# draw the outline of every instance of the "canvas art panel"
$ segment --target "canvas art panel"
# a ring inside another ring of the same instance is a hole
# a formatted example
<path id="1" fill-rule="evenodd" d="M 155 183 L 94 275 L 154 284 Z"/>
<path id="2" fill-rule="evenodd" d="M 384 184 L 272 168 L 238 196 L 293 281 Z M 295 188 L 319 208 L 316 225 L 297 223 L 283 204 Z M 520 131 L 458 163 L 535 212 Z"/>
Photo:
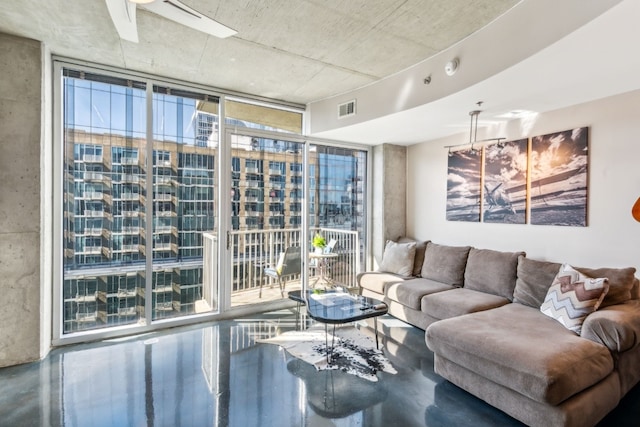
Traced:
<path id="1" fill-rule="evenodd" d="M 481 152 L 469 149 L 450 152 L 448 158 L 447 190 L 446 219 L 450 221 L 480 222 L 481 173 Z"/>
<path id="2" fill-rule="evenodd" d="M 527 173 L 528 155 L 528 139 L 499 143 L 485 147 L 484 164 L 483 207 L 483 222 L 498 223 L 525 224 L 526 220 Z"/>
<path id="3" fill-rule="evenodd" d="M 583 127 L 570 130 L 538 136 L 532 138 L 531 162 L 531 214 L 530 223 L 538 225 L 573 226 L 587 226 L 588 164 L 588 127 Z"/>

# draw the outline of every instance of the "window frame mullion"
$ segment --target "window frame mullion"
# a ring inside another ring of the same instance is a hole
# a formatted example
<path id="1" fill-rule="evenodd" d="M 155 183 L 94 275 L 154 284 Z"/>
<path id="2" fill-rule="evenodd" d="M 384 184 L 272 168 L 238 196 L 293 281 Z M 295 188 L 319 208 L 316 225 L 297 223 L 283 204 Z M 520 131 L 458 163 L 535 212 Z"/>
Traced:
<path id="1" fill-rule="evenodd" d="M 145 260 L 145 310 L 144 317 L 146 325 L 151 325 L 153 317 L 153 251 L 154 247 L 153 236 L 153 178 L 154 176 L 153 165 L 153 84 L 152 80 L 147 80 L 146 85 L 146 168 L 146 184 L 145 188 L 146 192 L 145 209 L 145 245 L 147 249 Z"/>

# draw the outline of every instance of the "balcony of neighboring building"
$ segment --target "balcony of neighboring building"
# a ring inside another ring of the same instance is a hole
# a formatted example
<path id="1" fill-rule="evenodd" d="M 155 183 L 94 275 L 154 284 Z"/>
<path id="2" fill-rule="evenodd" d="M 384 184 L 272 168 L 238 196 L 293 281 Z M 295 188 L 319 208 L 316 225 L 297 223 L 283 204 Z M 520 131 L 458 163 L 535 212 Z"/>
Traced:
<path id="1" fill-rule="evenodd" d="M 139 209 L 135 208 L 123 208 L 120 213 L 122 217 L 131 218 L 139 217 L 141 213 Z"/>
<path id="2" fill-rule="evenodd" d="M 76 195 L 76 198 L 86 200 L 101 201 L 105 199 L 105 193 L 104 193 L 100 191 L 85 191 L 81 193 Z"/>
<path id="3" fill-rule="evenodd" d="M 177 200 L 174 194 L 168 193 L 155 193 L 153 197 L 154 197 L 154 201 L 175 203 Z"/>
<path id="4" fill-rule="evenodd" d="M 159 185 L 170 185 L 175 183 L 175 178 L 171 175 L 154 175 L 153 180 L 154 184 Z"/>
<path id="5" fill-rule="evenodd" d="M 139 165 L 139 160 L 138 156 L 132 156 L 130 157 L 122 156 L 119 162 L 118 163 L 114 162 L 114 164 L 118 164 L 129 166 L 135 165 Z"/>
<path id="6" fill-rule="evenodd" d="M 158 210 L 154 213 L 158 216 L 161 217 L 177 217 L 177 212 L 176 212 L 173 210 Z M 186 214 L 184 215 L 188 215 L 190 214 Z"/>
<path id="7" fill-rule="evenodd" d="M 155 235 L 166 234 L 175 234 L 177 231 L 177 227 L 172 225 L 159 224 L 154 226 L 153 230 L 153 234 Z"/>
<path id="8" fill-rule="evenodd" d="M 83 181 L 88 182 L 104 182 L 107 177 L 103 172 L 91 171 L 86 171 L 81 174 L 81 176 Z"/>
<path id="9" fill-rule="evenodd" d="M 80 156 L 79 161 L 86 163 L 103 163 L 103 155 L 101 154 L 84 154 Z M 78 162 L 78 159 L 74 160 Z"/>
<path id="10" fill-rule="evenodd" d="M 92 246 L 83 246 L 75 249 L 75 255 L 101 255 L 103 252 L 103 247 L 101 244 Z"/>
<path id="11" fill-rule="evenodd" d="M 100 227 L 84 227 L 86 228 L 82 228 L 75 230 L 74 235 L 77 237 L 83 236 L 88 237 L 101 237 L 104 233 L 105 232 L 104 228 Z"/>
<path id="12" fill-rule="evenodd" d="M 124 226 L 120 229 L 115 229 L 111 232 L 115 235 L 140 235 L 143 230 L 144 229 L 139 226 Z"/>
<path id="13" fill-rule="evenodd" d="M 114 174 L 114 182 L 120 182 L 130 184 L 139 184 L 144 182 L 144 180 L 141 176 L 134 174 L 128 174 L 124 173 L 122 174 Z"/>

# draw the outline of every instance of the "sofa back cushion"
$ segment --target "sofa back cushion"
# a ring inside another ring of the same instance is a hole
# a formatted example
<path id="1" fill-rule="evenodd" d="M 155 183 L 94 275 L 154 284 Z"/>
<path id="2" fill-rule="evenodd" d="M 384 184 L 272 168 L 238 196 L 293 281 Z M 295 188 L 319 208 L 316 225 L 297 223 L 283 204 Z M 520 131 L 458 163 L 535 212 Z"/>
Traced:
<path id="1" fill-rule="evenodd" d="M 421 275 L 421 271 L 424 261 L 425 253 L 428 241 L 418 241 L 409 237 L 402 236 L 396 241 L 399 243 L 405 243 L 416 242 L 416 248 L 413 269 L 412 275 L 417 277 Z"/>
<path id="2" fill-rule="evenodd" d="M 464 276 L 464 288 L 479 291 L 503 297 L 511 301 L 513 300 L 513 295 L 516 284 L 518 260 L 519 256 L 525 256 L 524 252 L 502 252 L 486 249 L 481 249 L 471 248 L 469 253 Z"/>
<path id="3" fill-rule="evenodd" d="M 404 277 L 408 277 L 412 275 L 416 248 L 416 242 L 402 243 L 397 243 L 390 240 L 386 243 L 382 261 L 380 264 L 378 271 L 397 274 Z"/>
<path id="4" fill-rule="evenodd" d="M 594 269 L 590 268 L 576 267 L 579 272 L 587 276 L 596 278 L 603 277 L 608 279 L 609 289 L 605 297 L 600 306 L 604 307 L 625 302 L 632 298 L 632 290 L 635 284 L 635 275 L 636 269 L 632 267 L 626 268 L 598 268 Z"/>
<path id="5" fill-rule="evenodd" d="M 562 264 L 553 262 L 541 261 L 531 259 L 521 256 L 518 262 L 516 284 L 513 295 L 513 301 L 522 304 L 538 309 L 543 303 L 549 288 L 550 288 Z"/>
<path id="6" fill-rule="evenodd" d="M 421 277 L 451 285 L 461 287 L 464 283 L 464 273 L 470 248 L 469 246 L 457 247 L 436 244 L 432 242 L 428 242 L 425 253 L 425 257 L 421 272 Z"/>

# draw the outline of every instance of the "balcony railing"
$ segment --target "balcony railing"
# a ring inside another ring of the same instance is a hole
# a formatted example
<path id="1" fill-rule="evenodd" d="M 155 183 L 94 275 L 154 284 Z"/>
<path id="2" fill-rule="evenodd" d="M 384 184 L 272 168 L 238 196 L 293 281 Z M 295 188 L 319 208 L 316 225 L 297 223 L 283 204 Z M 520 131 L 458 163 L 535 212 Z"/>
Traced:
<path id="1" fill-rule="evenodd" d="M 139 200 L 141 195 L 139 194 L 141 193 L 121 193 L 119 196 L 121 197 L 114 197 L 114 199 L 126 200 L 130 201 Z"/>
<path id="2" fill-rule="evenodd" d="M 84 216 L 91 217 L 104 217 L 104 211 L 100 210 L 101 211 L 95 210 L 84 210 Z"/>
<path id="3" fill-rule="evenodd" d="M 233 284 L 231 290 L 232 294 L 259 289 L 261 282 L 264 286 L 277 285 L 272 279 L 264 275 L 264 268 L 268 266 L 276 266 L 281 253 L 289 246 L 301 246 L 301 228 L 289 229 L 277 228 L 279 229 L 236 231 L 230 233 L 230 243 L 233 250 L 231 265 Z M 337 242 L 333 252 L 339 255 L 330 259 L 328 268 L 330 277 L 334 284 L 350 288 L 356 287 L 356 275 L 359 271 L 360 259 L 360 246 L 357 232 L 345 230 L 314 228 L 310 230 L 310 237 L 318 232 L 322 234 L 328 242 L 333 238 Z M 205 287 L 213 287 L 205 282 L 209 280 L 216 280 L 215 262 L 208 263 L 204 262 L 204 274 L 208 279 L 203 283 Z M 295 275 L 286 279 L 300 283 L 300 275 Z M 215 239 L 215 235 L 203 234 L 205 241 Z M 302 262 L 303 266 L 308 266 L 309 262 Z M 316 273 L 315 269 L 310 272 L 310 276 Z M 309 244 L 309 253 L 314 250 Z"/>
<path id="4" fill-rule="evenodd" d="M 122 157 L 120 160 L 120 164 L 125 165 L 136 165 L 140 162 L 139 161 L 138 157 Z"/>
<path id="5" fill-rule="evenodd" d="M 86 154 L 82 156 L 82 161 L 90 163 L 102 163 L 103 159 L 103 156 L 101 155 L 92 155 Z"/>
<path id="6" fill-rule="evenodd" d="M 84 172 L 83 177 L 84 181 L 103 181 L 104 179 L 104 174 L 99 172 Z"/>

